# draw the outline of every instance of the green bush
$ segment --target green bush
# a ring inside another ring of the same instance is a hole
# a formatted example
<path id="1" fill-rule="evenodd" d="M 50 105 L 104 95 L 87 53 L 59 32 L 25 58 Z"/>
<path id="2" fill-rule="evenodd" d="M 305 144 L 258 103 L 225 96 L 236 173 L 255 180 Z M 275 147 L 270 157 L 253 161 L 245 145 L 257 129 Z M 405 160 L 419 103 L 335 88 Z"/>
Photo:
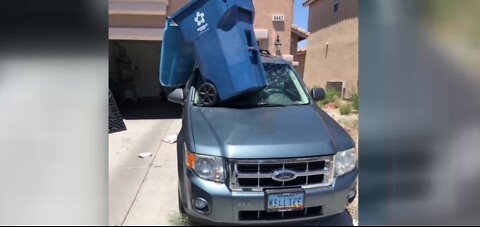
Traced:
<path id="1" fill-rule="evenodd" d="M 334 89 L 330 88 L 326 90 L 325 99 L 321 100 L 320 103 L 322 106 L 328 103 L 331 103 L 338 102 L 338 101 L 340 98 L 340 94 Z"/>
<path id="2" fill-rule="evenodd" d="M 340 114 L 343 115 L 347 115 L 351 113 L 352 111 L 352 104 L 350 103 L 344 103 L 340 105 Z"/>
<path id="3" fill-rule="evenodd" d="M 358 111 L 359 106 L 358 105 L 358 92 L 356 91 L 352 94 L 351 98 L 352 104 L 354 108 Z"/>

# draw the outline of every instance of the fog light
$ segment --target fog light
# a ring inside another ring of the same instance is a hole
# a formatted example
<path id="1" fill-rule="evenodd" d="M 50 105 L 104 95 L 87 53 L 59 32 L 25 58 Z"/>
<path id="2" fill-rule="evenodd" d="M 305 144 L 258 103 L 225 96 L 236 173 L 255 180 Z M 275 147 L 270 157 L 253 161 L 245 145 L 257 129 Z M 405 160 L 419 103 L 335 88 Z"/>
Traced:
<path id="1" fill-rule="evenodd" d="M 194 207 L 200 212 L 203 213 L 207 213 L 209 210 L 208 203 L 205 199 L 201 198 L 195 198 L 193 202 Z"/>
<path id="2" fill-rule="evenodd" d="M 349 192 L 348 197 L 349 200 L 353 199 L 356 195 L 356 189 L 355 188 L 353 189 Z"/>

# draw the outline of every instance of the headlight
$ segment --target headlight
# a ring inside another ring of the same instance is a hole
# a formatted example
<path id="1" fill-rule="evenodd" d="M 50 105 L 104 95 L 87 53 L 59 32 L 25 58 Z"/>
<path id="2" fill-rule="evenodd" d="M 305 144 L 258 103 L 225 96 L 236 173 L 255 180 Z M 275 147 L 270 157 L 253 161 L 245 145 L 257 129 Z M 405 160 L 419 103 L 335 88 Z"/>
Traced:
<path id="1" fill-rule="evenodd" d="M 355 148 L 350 149 L 345 151 L 339 152 L 335 155 L 335 168 L 336 176 L 341 176 L 353 170 L 356 166 L 357 159 L 356 156 L 355 151 Z"/>
<path id="2" fill-rule="evenodd" d="M 222 158 L 218 157 L 211 156 L 199 155 L 186 151 L 185 159 L 187 167 L 191 169 L 201 178 L 207 180 L 223 183 L 225 178 L 224 169 L 224 163 Z"/>

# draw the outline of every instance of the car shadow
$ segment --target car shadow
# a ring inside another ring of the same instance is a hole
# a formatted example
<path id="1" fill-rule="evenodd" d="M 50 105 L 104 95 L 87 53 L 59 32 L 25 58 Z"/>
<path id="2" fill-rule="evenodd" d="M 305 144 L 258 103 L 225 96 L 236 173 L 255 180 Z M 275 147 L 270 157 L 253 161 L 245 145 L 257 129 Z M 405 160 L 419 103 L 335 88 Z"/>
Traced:
<path id="1" fill-rule="evenodd" d="M 278 224 L 274 226 L 354 226 L 353 219 L 349 212 L 346 209 L 345 211 L 339 214 L 332 216 L 313 221 L 299 222 L 292 223 L 286 224 Z M 193 226 L 205 226 L 203 225 L 195 222 L 189 221 L 187 221 L 183 223 L 184 225 Z M 265 225 L 268 226 L 270 225 Z"/>
<path id="2" fill-rule="evenodd" d="M 350 213 L 346 210 L 345 211 L 339 214 L 330 217 L 324 218 L 315 222 L 311 222 L 307 224 L 301 226 L 335 226 L 354 226 L 353 221 L 353 219 Z"/>
<path id="3" fill-rule="evenodd" d="M 126 102 L 118 103 L 118 107 L 123 119 L 130 120 L 137 120 L 160 119 L 178 119 L 182 118 L 182 106 L 164 99 L 154 99 L 150 100 L 142 100 L 135 102 Z"/>

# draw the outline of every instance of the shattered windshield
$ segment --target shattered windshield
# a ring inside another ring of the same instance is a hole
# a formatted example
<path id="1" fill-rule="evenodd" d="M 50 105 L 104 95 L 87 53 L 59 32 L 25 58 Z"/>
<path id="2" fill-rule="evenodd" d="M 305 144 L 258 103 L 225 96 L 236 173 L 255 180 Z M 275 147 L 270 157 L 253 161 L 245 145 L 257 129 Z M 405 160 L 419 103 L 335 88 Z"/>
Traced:
<path id="1" fill-rule="evenodd" d="M 297 79 L 296 74 L 288 64 L 282 64 L 266 63 L 264 66 L 266 74 L 267 83 L 267 87 L 259 91 L 228 102 L 222 104 L 219 106 L 228 107 L 274 106 L 283 106 L 302 105 L 309 104 L 308 97 L 299 80 Z M 200 105 L 200 103 L 197 92 L 195 92 L 194 99 L 194 104 Z"/>

